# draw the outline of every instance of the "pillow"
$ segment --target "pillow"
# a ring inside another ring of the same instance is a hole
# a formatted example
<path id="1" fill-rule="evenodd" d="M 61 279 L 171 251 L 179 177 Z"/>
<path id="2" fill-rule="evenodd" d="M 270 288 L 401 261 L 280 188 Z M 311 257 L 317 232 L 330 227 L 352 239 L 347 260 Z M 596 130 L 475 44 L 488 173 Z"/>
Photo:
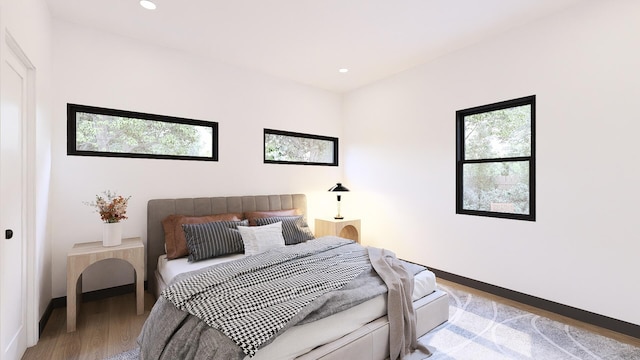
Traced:
<path id="1" fill-rule="evenodd" d="M 245 226 L 238 226 L 238 229 L 241 235 L 244 246 L 245 255 L 256 255 L 271 249 L 285 246 L 285 242 L 282 233 L 282 222 L 277 222 L 275 223 L 263 226 L 255 226 L 251 227 Z"/>
<path id="2" fill-rule="evenodd" d="M 249 226 L 256 226 L 256 219 L 261 218 L 273 217 L 278 216 L 289 216 L 302 215 L 301 210 L 296 208 L 294 209 L 278 210 L 262 211 L 244 212 L 244 218 L 249 220 Z"/>
<path id="3" fill-rule="evenodd" d="M 242 220 L 242 213 L 228 213 L 226 214 L 221 214 L 201 216 L 170 215 L 162 221 L 165 237 L 165 246 L 167 257 L 169 260 L 187 256 L 189 253 L 185 236 L 182 226 L 184 224 L 194 224 L 218 221 L 238 221 Z"/>
<path id="4" fill-rule="evenodd" d="M 298 216 L 281 216 L 265 218 L 260 218 L 256 219 L 257 225 L 263 225 L 270 224 L 282 221 L 282 231 L 286 246 L 287 245 L 292 245 L 307 241 L 315 238 L 309 227 L 301 215 Z"/>
<path id="5" fill-rule="evenodd" d="M 197 224 L 184 224 L 183 227 L 189 252 L 188 262 L 193 262 L 223 255 L 243 252 L 243 242 L 239 232 L 237 229 L 238 225 L 247 227 L 248 223 L 246 219 L 241 221 L 220 221 Z"/>

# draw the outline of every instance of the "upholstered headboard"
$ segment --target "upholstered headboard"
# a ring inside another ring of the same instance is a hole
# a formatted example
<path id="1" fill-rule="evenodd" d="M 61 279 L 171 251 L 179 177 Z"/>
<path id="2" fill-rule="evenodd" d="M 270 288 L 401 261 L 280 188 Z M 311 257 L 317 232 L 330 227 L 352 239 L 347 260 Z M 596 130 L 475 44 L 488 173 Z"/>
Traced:
<path id="1" fill-rule="evenodd" d="M 284 194 L 282 195 L 265 195 L 243 196 L 217 197 L 184 198 L 176 199 L 153 199 L 148 201 L 147 212 L 147 242 L 146 246 L 147 254 L 147 280 L 150 294 L 156 294 L 157 287 L 155 273 L 159 256 L 165 254 L 164 237 L 164 230 L 161 221 L 171 214 L 177 214 L 191 216 L 199 216 L 216 214 L 276 210 L 299 209 L 306 219 L 307 206 L 306 195 L 302 194 Z"/>

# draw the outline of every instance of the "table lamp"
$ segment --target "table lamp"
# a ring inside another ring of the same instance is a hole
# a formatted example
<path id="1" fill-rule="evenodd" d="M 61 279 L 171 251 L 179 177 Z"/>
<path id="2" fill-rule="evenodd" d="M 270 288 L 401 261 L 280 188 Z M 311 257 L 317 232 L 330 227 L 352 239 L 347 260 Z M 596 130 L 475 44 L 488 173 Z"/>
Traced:
<path id="1" fill-rule="evenodd" d="M 332 187 L 327 191 L 331 192 L 348 192 L 349 190 L 340 183 L 338 183 Z M 337 215 L 333 218 L 336 219 L 343 219 L 345 218 L 341 216 L 340 211 L 340 207 L 341 195 L 337 193 Z"/>

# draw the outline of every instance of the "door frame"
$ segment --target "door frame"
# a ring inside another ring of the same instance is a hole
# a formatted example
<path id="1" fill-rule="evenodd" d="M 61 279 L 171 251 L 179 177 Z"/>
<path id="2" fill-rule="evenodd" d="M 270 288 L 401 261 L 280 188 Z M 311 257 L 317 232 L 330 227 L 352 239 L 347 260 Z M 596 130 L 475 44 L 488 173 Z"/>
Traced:
<path id="1" fill-rule="evenodd" d="M 26 266 L 26 339 L 28 347 L 37 344 L 39 337 L 39 307 L 40 297 L 37 276 L 37 253 L 35 237 L 35 174 L 36 145 L 35 132 L 36 104 L 36 68 L 8 29 L 3 26 L 0 29 L 0 36 L 2 40 L 0 46 L 0 61 L 6 61 L 6 53 L 10 52 L 23 64 L 27 71 L 26 86 L 26 97 L 25 120 L 22 124 L 22 149 L 21 153 L 23 165 L 22 187 L 23 217 L 24 221 L 23 226 L 24 241 L 26 242 L 25 260 Z"/>

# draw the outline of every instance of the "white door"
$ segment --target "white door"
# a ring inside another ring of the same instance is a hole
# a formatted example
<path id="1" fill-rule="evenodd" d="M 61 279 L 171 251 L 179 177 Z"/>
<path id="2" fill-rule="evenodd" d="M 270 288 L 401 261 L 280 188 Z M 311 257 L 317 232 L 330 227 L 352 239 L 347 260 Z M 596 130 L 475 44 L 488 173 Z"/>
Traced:
<path id="1" fill-rule="evenodd" d="M 25 153 L 23 143 L 23 126 L 26 122 L 27 80 L 27 70 L 23 63 L 15 56 L 9 48 L 5 46 L 0 72 L 0 234 L 0 360 L 9 360 L 20 359 L 26 350 L 27 339 L 26 328 L 27 279 L 26 274 L 26 242 L 24 217 L 24 185 Z"/>

